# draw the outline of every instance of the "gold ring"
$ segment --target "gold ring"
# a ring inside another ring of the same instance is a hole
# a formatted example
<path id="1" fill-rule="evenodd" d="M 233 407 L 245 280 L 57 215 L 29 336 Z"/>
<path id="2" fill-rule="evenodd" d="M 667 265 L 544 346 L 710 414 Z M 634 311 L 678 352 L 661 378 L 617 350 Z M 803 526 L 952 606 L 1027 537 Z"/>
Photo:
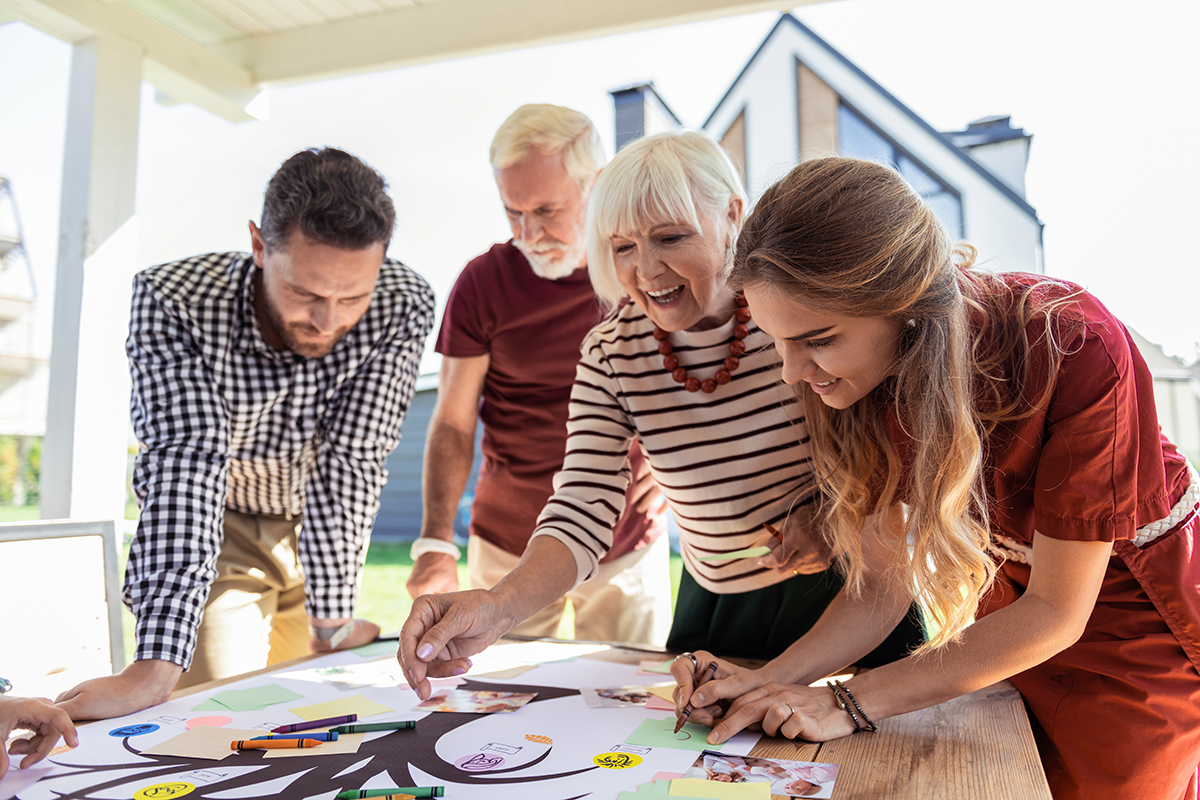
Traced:
<path id="1" fill-rule="evenodd" d="M 794 569 L 793 571 L 794 575 L 798 575 L 799 573 L 798 569 Z"/>
<path id="2" fill-rule="evenodd" d="M 785 702 L 783 704 L 788 708 L 789 712 L 788 718 L 791 718 L 789 717 L 795 714 L 795 710 L 791 707 L 789 703 Z"/>

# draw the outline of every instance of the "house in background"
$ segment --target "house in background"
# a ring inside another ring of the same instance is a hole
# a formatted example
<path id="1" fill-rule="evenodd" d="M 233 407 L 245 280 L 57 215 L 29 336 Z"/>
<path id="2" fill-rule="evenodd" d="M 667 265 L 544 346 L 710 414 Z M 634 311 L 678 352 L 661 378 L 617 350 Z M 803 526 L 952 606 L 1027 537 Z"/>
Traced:
<path id="1" fill-rule="evenodd" d="M 1025 172 L 1032 138 L 1003 115 L 977 120 L 961 131 L 939 132 L 795 18 L 784 13 L 700 127 L 724 145 L 742 174 L 751 202 L 802 160 L 829 155 L 847 155 L 885 162 L 895 166 L 931 206 L 954 236 L 977 247 L 980 265 L 999 271 L 1044 272 L 1041 221 L 1025 197 Z M 379 535 L 416 538 L 420 523 L 420 468 L 427 415 L 436 398 L 436 385 L 425 385 L 413 400 L 402 443 L 387 464 L 391 475 L 374 532 Z M 1154 377 L 1156 402 L 1164 432 L 1194 461 L 1200 461 L 1200 403 L 1186 367 L 1134 333 Z M 651 82 L 612 89 L 617 149 L 642 136 L 685 126 Z M 464 522 L 469 503 L 460 506 L 460 521 Z M 475 469 L 481 459 L 477 448 Z"/>

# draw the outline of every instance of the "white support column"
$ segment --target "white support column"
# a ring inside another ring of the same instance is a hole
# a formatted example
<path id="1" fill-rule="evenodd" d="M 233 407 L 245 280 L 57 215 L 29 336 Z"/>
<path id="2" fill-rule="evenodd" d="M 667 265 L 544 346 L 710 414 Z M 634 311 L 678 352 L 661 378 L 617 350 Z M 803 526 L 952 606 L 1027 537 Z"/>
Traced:
<path id="1" fill-rule="evenodd" d="M 64 159 L 59 248 L 54 299 L 54 321 L 47 421 L 41 476 L 41 512 L 43 518 L 121 519 L 124 515 L 126 456 L 129 425 L 129 378 L 124 346 L 128 322 L 131 277 L 138 267 L 135 203 L 139 99 L 143 54 L 141 48 L 125 39 L 104 32 L 74 45 Z"/>

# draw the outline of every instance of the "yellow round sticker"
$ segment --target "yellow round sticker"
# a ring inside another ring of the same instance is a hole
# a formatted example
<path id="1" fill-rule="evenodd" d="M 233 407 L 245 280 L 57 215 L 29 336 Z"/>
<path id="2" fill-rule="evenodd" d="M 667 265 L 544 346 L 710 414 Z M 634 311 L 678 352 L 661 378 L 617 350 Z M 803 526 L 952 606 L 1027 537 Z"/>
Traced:
<path id="1" fill-rule="evenodd" d="M 622 752 L 607 752 L 594 757 L 593 763 L 600 767 L 608 769 L 622 769 L 635 767 L 641 764 L 643 760 L 641 756 L 634 754 Z"/>
<path id="2" fill-rule="evenodd" d="M 153 785 L 139 790 L 134 795 L 134 800 L 162 800 L 166 798 L 174 798 L 189 794 L 196 788 L 194 784 L 180 782 Z"/>

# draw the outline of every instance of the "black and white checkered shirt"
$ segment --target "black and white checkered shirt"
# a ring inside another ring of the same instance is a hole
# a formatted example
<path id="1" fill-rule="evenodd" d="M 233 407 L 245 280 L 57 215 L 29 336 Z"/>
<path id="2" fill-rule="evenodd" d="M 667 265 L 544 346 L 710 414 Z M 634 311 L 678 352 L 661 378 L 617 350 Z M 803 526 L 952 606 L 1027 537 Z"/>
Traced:
<path id="1" fill-rule="evenodd" d="M 419 360 L 434 317 L 434 294 L 421 276 L 394 260 L 384 262 L 367 312 L 325 357 L 310 359 L 270 347 L 265 341 L 254 311 L 255 266 L 249 253 L 212 253 L 149 268 L 135 276 L 128 348 L 132 377 L 132 420 L 142 449 L 134 470 L 134 490 L 144 505 L 125 574 L 124 599 L 137 618 L 137 659 L 164 659 L 189 668 L 221 541 L 224 507 L 251 514 L 303 516 L 300 555 L 305 574 L 308 613 L 318 618 L 351 617 L 367 541 L 386 478 L 385 459 L 398 443 L 401 424 L 413 393 Z"/>

